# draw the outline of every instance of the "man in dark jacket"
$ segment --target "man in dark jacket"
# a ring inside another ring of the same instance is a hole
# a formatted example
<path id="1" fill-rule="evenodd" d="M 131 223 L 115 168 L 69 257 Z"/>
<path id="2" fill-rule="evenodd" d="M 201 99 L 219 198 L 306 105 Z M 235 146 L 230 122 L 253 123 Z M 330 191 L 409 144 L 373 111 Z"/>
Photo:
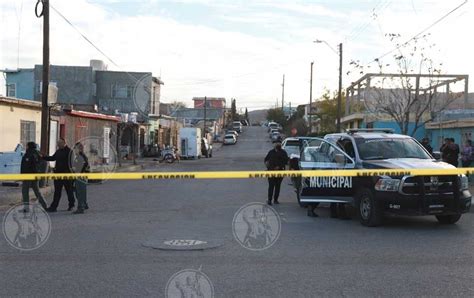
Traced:
<path id="1" fill-rule="evenodd" d="M 270 150 L 267 154 L 264 160 L 266 165 L 267 169 L 272 171 L 281 170 L 285 170 L 285 167 L 288 163 L 288 156 L 285 150 L 283 150 L 280 142 L 276 142 L 274 149 Z M 268 191 L 268 199 L 267 203 L 272 206 L 272 197 L 275 204 L 279 204 L 278 199 L 281 185 L 283 178 L 273 177 L 275 178 L 268 178 L 268 184 L 269 182 Z"/>
<path id="2" fill-rule="evenodd" d="M 424 148 L 432 155 L 433 155 L 433 149 L 430 144 L 429 139 L 425 137 L 425 138 L 422 139 L 421 143 Z"/>
<path id="3" fill-rule="evenodd" d="M 45 160 L 50 161 L 56 161 L 54 172 L 57 173 L 71 173 L 70 163 L 71 153 L 71 149 L 67 146 L 66 142 L 62 137 L 58 141 L 58 150 L 52 156 L 48 156 L 44 157 Z M 61 196 L 63 186 L 66 191 L 68 198 L 69 204 L 68 211 L 71 211 L 74 207 L 75 202 L 74 198 L 73 189 L 73 180 L 54 180 L 54 195 L 53 202 L 47 210 L 49 212 L 56 212 Z"/>
<path id="4" fill-rule="evenodd" d="M 443 161 L 455 166 L 456 168 L 458 165 L 458 159 L 460 151 L 459 147 L 458 145 L 454 143 L 454 139 L 452 138 L 445 138 L 445 143 L 441 146 L 440 151 L 442 155 L 442 159 Z"/>
<path id="5" fill-rule="evenodd" d="M 32 173 L 38 173 L 39 171 L 40 156 L 35 142 L 28 142 L 26 151 L 22 158 L 21 163 L 21 174 Z M 38 201 L 45 210 L 47 207 L 46 203 L 39 189 L 38 181 L 36 180 L 28 181 L 26 180 L 22 182 L 22 193 L 24 209 L 22 210 L 25 212 L 29 212 L 29 189 L 32 188 Z"/>

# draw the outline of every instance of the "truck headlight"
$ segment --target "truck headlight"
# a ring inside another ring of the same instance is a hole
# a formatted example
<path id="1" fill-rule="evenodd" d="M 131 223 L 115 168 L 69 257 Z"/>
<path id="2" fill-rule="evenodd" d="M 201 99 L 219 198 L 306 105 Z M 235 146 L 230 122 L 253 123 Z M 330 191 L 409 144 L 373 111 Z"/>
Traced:
<path id="1" fill-rule="evenodd" d="M 467 176 L 465 175 L 461 175 L 460 178 L 460 190 L 465 190 L 469 189 L 469 181 Z"/>
<path id="2" fill-rule="evenodd" d="M 400 190 L 399 189 L 400 183 L 400 179 L 385 178 L 381 178 L 376 182 L 375 186 L 375 190 L 380 191 L 392 191 L 392 192 Z"/>

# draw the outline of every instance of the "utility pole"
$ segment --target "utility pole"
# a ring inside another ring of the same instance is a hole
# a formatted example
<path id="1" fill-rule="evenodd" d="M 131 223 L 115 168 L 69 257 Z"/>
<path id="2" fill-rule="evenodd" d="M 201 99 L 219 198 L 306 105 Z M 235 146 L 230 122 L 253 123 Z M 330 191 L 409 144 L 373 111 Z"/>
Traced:
<path id="1" fill-rule="evenodd" d="M 282 112 L 284 108 L 284 96 L 285 80 L 285 74 L 283 74 L 282 89 Z"/>
<path id="2" fill-rule="evenodd" d="M 310 73 L 310 101 L 308 117 L 309 121 L 309 133 L 312 133 L 312 96 L 313 72 L 313 66 L 314 62 L 315 61 L 311 62 Z"/>
<path id="3" fill-rule="evenodd" d="M 206 126 L 207 110 L 207 98 L 205 95 L 204 100 L 204 122 L 203 129 L 204 137 L 206 137 Z"/>
<path id="4" fill-rule="evenodd" d="M 337 132 L 341 132 L 341 114 L 342 94 L 342 76 L 343 56 L 343 45 L 341 42 L 339 45 L 339 87 L 338 92 L 337 111 L 337 122 L 336 128 L 337 126 Z"/>
<path id="5" fill-rule="evenodd" d="M 40 144 L 42 153 L 48 155 L 49 153 L 49 137 L 48 133 L 49 129 L 49 118 L 48 97 L 49 75 L 50 66 L 49 43 L 50 43 L 49 36 L 49 0 L 43 0 L 42 2 L 43 8 L 42 12 L 43 16 L 43 45 L 42 80 L 42 98 L 41 121 L 41 140 Z"/>

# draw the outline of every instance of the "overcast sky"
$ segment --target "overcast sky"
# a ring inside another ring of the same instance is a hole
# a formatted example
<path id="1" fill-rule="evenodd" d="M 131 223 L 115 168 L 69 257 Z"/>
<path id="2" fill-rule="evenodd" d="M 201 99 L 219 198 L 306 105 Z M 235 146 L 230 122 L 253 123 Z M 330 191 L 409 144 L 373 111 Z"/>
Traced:
<path id="1" fill-rule="evenodd" d="M 55 11 L 51 11 L 51 63 L 57 65 L 88 65 L 90 59 L 102 59 L 112 70 L 147 71 L 161 77 L 165 84 L 162 90 L 162 102 L 178 100 L 190 103 L 193 96 L 216 96 L 237 99 L 237 106 L 258 109 L 274 106 L 277 99 L 281 101 L 281 84 L 283 73 L 286 77 L 285 101 L 295 105 L 309 102 L 309 84 L 310 62 L 314 60 L 314 97 L 320 96 L 325 88 L 332 90 L 337 88 L 338 57 L 327 45 L 312 43 L 316 39 L 324 40 L 335 49 L 340 41 L 344 43 L 344 87 L 360 75 L 354 71 L 347 75 L 350 60 L 359 60 L 365 64 L 395 47 L 384 35 L 388 33 L 398 33 L 407 40 L 465 1 L 385 0 L 279 1 L 141 0 L 50 0 L 51 4 L 67 18 L 117 65 L 110 61 L 89 44 L 67 23 Z M 42 64 L 42 20 L 34 15 L 35 0 L 0 0 L 0 68 L 31 68 L 35 64 Z M 443 63 L 443 72 L 474 75 L 473 40 L 469 29 L 474 27 L 473 5 L 471 1 L 430 29 L 430 41 L 437 44 L 430 54 L 437 61 Z M 4 80 L 0 77 L 0 94 L 4 94 Z M 474 85 L 471 77 L 471 90 Z"/>

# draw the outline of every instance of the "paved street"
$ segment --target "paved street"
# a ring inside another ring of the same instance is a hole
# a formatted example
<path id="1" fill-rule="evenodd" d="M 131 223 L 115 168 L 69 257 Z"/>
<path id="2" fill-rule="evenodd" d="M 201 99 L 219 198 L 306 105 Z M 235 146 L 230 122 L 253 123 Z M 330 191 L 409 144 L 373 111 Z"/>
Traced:
<path id="1" fill-rule="evenodd" d="M 294 297 L 329 296 L 473 296 L 474 292 L 474 220 L 472 212 L 465 215 L 456 225 L 442 226 L 432 217 L 412 217 L 390 218 L 383 227 L 369 228 L 361 226 L 357 220 L 330 219 L 327 207 L 319 211 L 320 218 L 309 218 L 297 204 L 293 190 L 286 179 L 282 185 L 281 204 L 275 207 L 281 218 L 281 233 L 276 243 L 266 250 L 252 251 L 244 248 L 233 238 L 232 225 L 234 214 L 244 205 L 251 202 L 264 202 L 266 198 L 266 180 L 163 180 L 158 181 L 111 181 L 89 187 L 89 204 L 91 208 L 85 215 L 72 215 L 65 211 L 68 202 L 63 194 L 58 213 L 51 214 L 52 230 L 48 241 L 41 247 L 32 251 L 22 251 L 12 248 L 2 236 L 0 240 L 0 266 L 1 296 L 164 296 L 167 282 L 176 273 L 184 269 L 200 270 L 208 276 L 213 285 L 216 297 Z M 146 170 L 188 171 L 264 169 L 263 158 L 270 146 L 265 128 L 248 127 L 235 146 L 225 146 L 218 150 L 211 159 L 191 160 Z M 196 251 L 174 251 L 151 248 L 150 243 L 158 244 L 171 239 L 194 239 L 216 244 L 215 248 Z M 2 208 L 2 217 L 7 208 Z"/>

